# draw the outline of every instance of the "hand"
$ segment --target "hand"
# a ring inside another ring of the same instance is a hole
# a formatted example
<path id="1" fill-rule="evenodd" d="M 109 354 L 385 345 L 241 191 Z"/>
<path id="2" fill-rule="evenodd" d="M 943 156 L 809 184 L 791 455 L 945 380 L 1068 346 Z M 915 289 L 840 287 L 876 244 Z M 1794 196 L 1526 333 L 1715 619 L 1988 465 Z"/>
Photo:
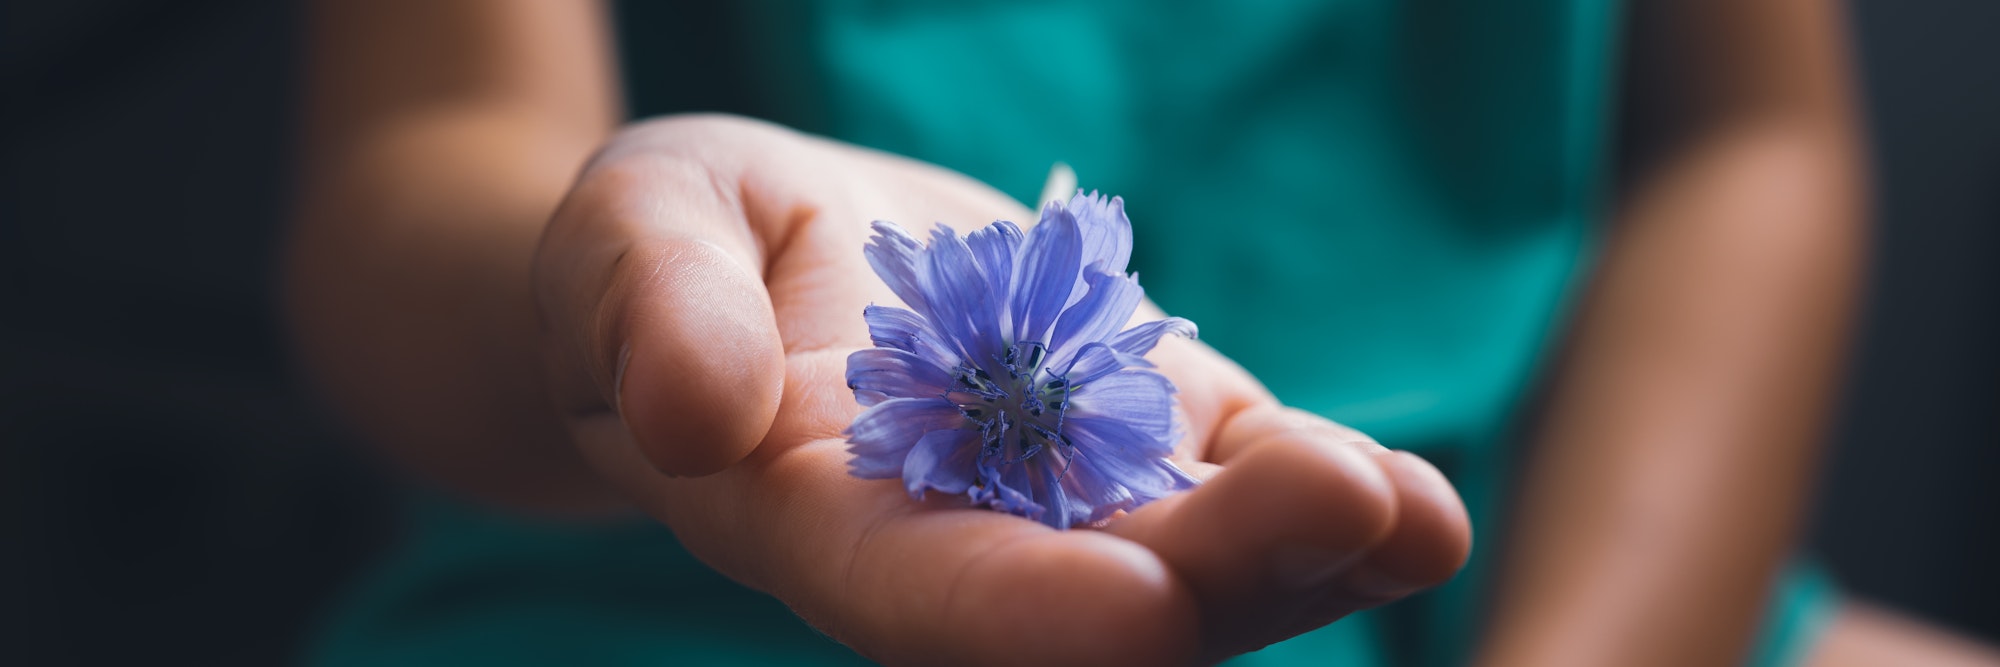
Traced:
<path id="1" fill-rule="evenodd" d="M 912 502 L 896 481 L 865 481 L 848 476 L 842 430 L 860 410 L 843 380 L 847 355 L 870 344 L 860 312 L 867 303 L 900 304 L 868 267 L 861 252 L 871 219 L 890 219 L 915 228 L 939 220 L 967 229 L 1001 218 L 1031 222 L 1029 210 L 977 182 L 939 168 L 740 119 L 695 116 L 637 124 L 620 135 L 586 169 L 549 226 L 537 253 L 535 279 L 554 394 L 586 459 L 622 493 L 672 528 L 691 552 L 727 576 L 779 597 L 816 626 L 870 658 L 892 664 L 1178 664 L 1222 660 L 1446 580 L 1462 563 L 1470 546 L 1469 523 L 1456 493 L 1436 470 L 1412 455 L 1388 451 L 1358 432 L 1280 405 L 1247 373 L 1199 342 L 1168 340 L 1149 356 L 1179 388 L 1188 428 L 1178 461 L 1205 485 L 1144 507 L 1100 530 L 1059 531 L 1003 513 Z"/>

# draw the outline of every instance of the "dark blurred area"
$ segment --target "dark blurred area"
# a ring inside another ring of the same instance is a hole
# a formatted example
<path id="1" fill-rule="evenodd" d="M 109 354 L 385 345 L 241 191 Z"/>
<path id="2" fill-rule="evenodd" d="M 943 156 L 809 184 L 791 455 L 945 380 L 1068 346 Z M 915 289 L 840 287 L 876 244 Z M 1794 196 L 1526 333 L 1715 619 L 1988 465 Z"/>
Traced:
<path id="1" fill-rule="evenodd" d="M 1859 354 L 1850 366 L 1847 398 L 1835 425 L 1830 461 L 1817 510 L 1813 542 L 1849 589 L 1989 639 L 2000 639 L 2000 510 L 2000 40 L 2000 4 L 1977 0 L 1851 1 L 1872 146 L 1877 194 L 1873 272 Z"/>
<path id="2" fill-rule="evenodd" d="M 283 664 L 341 583 L 389 537 L 393 492 L 308 406 L 288 376 L 274 307 L 274 255 L 288 207 L 299 10 L 291 4 L 250 0 L 195 2 L 114 1 L 9 3 L 0 19 L 0 152 L 0 300 L 0 583 L 0 664 Z"/>
<path id="3" fill-rule="evenodd" d="M 398 488 L 360 458 L 302 395 L 285 364 L 276 310 L 274 250 L 283 233 L 291 168 L 300 11 L 286 2 L 81 0 L 7 5 L 0 23 L 0 300 L 0 583 L 0 664 L 269 664 L 285 662 L 344 579 L 393 537 Z M 1836 430 L 1812 544 L 1849 589 L 1993 641 L 2000 636 L 2000 458 L 2000 65 L 2000 4 L 1970 0 L 1874 0 L 1853 3 L 1878 186 L 1875 268 L 1862 344 Z"/>

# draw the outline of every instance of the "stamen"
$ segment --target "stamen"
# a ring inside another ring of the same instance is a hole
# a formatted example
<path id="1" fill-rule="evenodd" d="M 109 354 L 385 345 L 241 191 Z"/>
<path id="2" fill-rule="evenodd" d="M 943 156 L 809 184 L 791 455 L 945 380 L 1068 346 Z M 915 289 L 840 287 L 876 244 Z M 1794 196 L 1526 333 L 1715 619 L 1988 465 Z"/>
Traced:
<path id="1" fill-rule="evenodd" d="M 1030 374 L 1035 370 L 1039 369 L 1046 355 L 1046 348 L 1040 342 L 1029 342 L 1024 344 L 1029 346 L 1029 358 L 1025 365 Z"/>
<path id="2" fill-rule="evenodd" d="M 1061 460 L 1059 478 L 1067 475 L 1075 453 L 1074 443 L 1061 435 L 1071 389 L 1067 377 L 1048 372 L 1040 366 L 1047 361 L 1047 347 L 1040 342 L 1026 341 L 1010 345 L 995 359 L 1008 373 L 1010 379 L 996 382 L 985 369 L 968 361 L 960 363 L 953 371 L 954 387 L 946 392 L 967 419 L 978 426 L 982 442 L 979 458 L 981 467 L 993 463 L 1008 465 L 1018 464 L 1047 453 Z M 1051 410 L 1056 412 L 1053 425 L 1046 421 Z M 982 470 L 978 477 L 985 480 L 989 473 Z M 988 484 L 999 484 L 993 478 Z"/>

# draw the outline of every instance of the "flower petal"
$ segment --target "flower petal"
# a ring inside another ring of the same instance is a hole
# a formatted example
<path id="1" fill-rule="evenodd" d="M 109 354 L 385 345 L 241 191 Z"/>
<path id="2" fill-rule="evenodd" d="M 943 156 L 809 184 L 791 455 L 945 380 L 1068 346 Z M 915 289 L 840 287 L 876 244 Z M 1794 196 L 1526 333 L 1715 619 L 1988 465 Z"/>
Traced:
<path id="1" fill-rule="evenodd" d="M 990 300 L 991 292 L 967 244 L 950 228 L 941 224 L 934 230 L 923 264 L 923 276 L 931 309 L 929 316 L 948 342 L 955 345 L 964 358 L 984 366 L 990 363 L 997 364 L 1002 347 L 996 307 Z"/>
<path id="2" fill-rule="evenodd" d="M 1091 509 L 1078 499 L 1070 496 L 1063 487 L 1059 461 L 1052 466 L 1049 462 L 1059 460 L 1052 456 L 1043 455 L 1023 464 L 1029 468 L 1036 496 L 1046 508 L 1040 519 L 1043 523 L 1059 530 L 1065 529 L 1089 515 Z"/>
<path id="3" fill-rule="evenodd" d="M 1069 367 L 1063 374 L 1063 378 L 1072 386 L 1084 385 L 1104 376 L 1128 368 L 1154 368 L 1155 366 L 1144 358 L 1119 352 L 1107 343 L 1090 343 L 1083 346 Z"/>
<path id="4" fill-rule="evenodd" d="M 1070 395 L 1065 425 L 1075 424 L 1078 420 L 1101 420 L 1119 423 L 1147 436 L 1158 439 L 1168 437 L 1173 429 L 1173 397 L 1177 390 L 1167 378 L 1152 370 L 1130 369 L 1107 375 L 1088 383 L 1076 384 Z"/>
<path id="5" fill-rule="evenodd" d="M 903 466 L 902 474 L 906 489 L 913 498 L 921 500 L 927 488 L 950 494 L 964 493 L 977 479 L 977 460 L 981 445 L 980 434 L 975 430 L 953 429 L 931 432 L 923 436 L 910 450 Z"/>
<path id="6" fill-rule="evenodd" d="M 864 308 L 864 319 L 868 325 L 872 342 L 877 346 L 911 352 L 931 361 L 942 368 L 954 367 L 958 360 L 957 353 L 949 347 L 926 319 L 912 311 L 896 307 L 871 305 Z"/>
<path id="7" fill-rule="evenodd" d="M 1087 278 L 1089 289 L 1085 296 L 1062 313 L 1050 337 L 1051 367 L 1066 367 L 1071 355 L 1085 344 L 1099 342 L 1116 333 L 1129 321 L 1144 295 L 1136 280 L 1126 275 L 1107 273 L 1090 273 Z"/>
<path id="8" fill-rule="evenodd" d="M 929 313 L 927 299 L 922 287 L 921 260 L 924 248 L 921 242 L 893 222 L 877 220 L 870 225 L 876 233 L 864 247 L 864 256 L 877 274 L 891 290 L 917 313 Z"/>
<path id="9" fill-rule="evenodd" d="M 1085 450 L 1072 464 L 1072 475 L 1093 476 L 1099 484 L 1117 486 L 1132 497 L 1134 507 L 1179 491 L 1195 488 L 1200 483 L 1166 459 L 1155 457 L 1130 457 L 1106 456 L 1094 450 Z M 1111 513 L 1107 511 L 1100 515 L 1093 516 L 1092 520 L 1104 519 Z"/>
<path id="10" fill-rule="evenodd" d="M 1085 266 L 1101 262 L 1105 264 L 1105 271 L 1122 274 L 1127 271 L 1133 244 L 1133 231 L 1121 197 L 1104 197 L 1093 191 L 1087 195 L 1080 189 L 1068 202 L 1066 207 L 1078 221 L 1082 240 L 1082 261 Z"/>
<path id="11" fill-rule="evenodd" d="M 1026 466 L 1017 463 L 1002 466 L 992 485 L 990 505 L 996 509 L 1039 521 L 1044 514 L 1046 508 L 1031 496 L 1033 489 Z"/>
<path id="12" fill-rule="evenodd" d="M 859 399 L 866 391 L 893 398 L 922 398 L 943 396 L 951 387 L 952 379 L 948 372 L 922 356 L 902 350 L 878 347 L 859 350 L 848 356 L 846 378 L 849 388 L 855 390 Z M 864 400 L 863 405 L 873 405 Z"/>
<path id="13" fill-rule="evenodd" d="M 1063 435 L 1077 446 L 1101 457 L 1114 457 L 1120 460 L 1169 457 L 1182 436 L 1176 420 L 1171 383 L 1152 371 L 1131 370 L 1111 375 L 1091 385 L 1101 389 L 1093 395 L 1087 391 L 1079 391 L 1072 401 L 1063 423 Z"/>
<path id="14" fill-rule="evenodd" d="M 1079 449 L 1090 452 L 1092 456 L 1120 460 L 1142 460 L 1170 456 L 1181 434 L 1172 430 L 1165 434 L 1149 433 L 1121 420 L 1090 417 L 1066 419 L 1062 434 Z"/>
<path id="15" fill-rule="evenodd" d="M 1099 471 L 1093 456 L 1079 450 L 1072 455 L 1064 481 L 1064 485 L 1071 495 L 1078 499 L 1078 504 L 1087 507 L 1089 511 L 1081 517 L 1072 517 L 1072 523 L 1085 523 L 1103 520 L 1118 510 L 1135 508 L 1138 502 L 1130 491 L 1122 484 L 1114 482 Z"/>
<path id="16" fill-rule="evenodd" d="M 1009 303 L 1016 255 L 1023 241 L 1023 234 L 1015 224 L 1009 221 L 998 220 L 984 228 L 975 231 L 967 236 L 967 243 L 983 274 L 991 291 L 990 302 L 999 307 Z M 1012 330 L 1011 314 L 1003 306 L 998 314 L 1000 331 L 1004 333 Z"/>
<path id="17" fill-rule="evenodd" d="M 1175 316 L 1131 327 L 1111 338 L 1110 345 L 1123 353 L 1143 356 L 1154 348 L 1162 336 L 1169 334 L 1179 335 L 1191 339 L 1196 338 L 1198 333 L 1196 326 L 1191 321 Z"/>
<path id="18" fill-rule="evenodd" d="M 1043 209 L 1041 221 L 1028 235 L 1020 254 L 1014 277 L 1015 286 L 1011 306 L 1014 328 L 1014 341 L 1041 341 L 1068 302 L 1070 295 L 1078 287 L 1082 241 L 1075 217 L 1059 205 L 1053 203 Z"/>
<path id="19" fill-rule="evenodd" d="M 956 404 L 941 398 L 896 398 L 876 404 L 855 418 L 846 431 L 850 453 L 854 456 L 849 462 L 851 474 L 864 479 L 889 479 L 899 477 L 903 471 L 907 452 L 926 434 L 933 431 L 958 428 L 965 421 Z"/>

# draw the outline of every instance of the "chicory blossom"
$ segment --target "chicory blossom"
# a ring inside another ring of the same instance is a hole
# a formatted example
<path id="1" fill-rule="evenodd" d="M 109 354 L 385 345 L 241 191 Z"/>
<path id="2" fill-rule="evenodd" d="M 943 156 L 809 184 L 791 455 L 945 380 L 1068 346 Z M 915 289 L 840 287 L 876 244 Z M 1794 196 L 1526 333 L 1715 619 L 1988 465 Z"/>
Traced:
<path id="1" fill-rule="evenodd" d="M 863 311 L 874 345 L 848 357 L 847 381 L 865 410 L 848 427 L 851 474 L 864 479 L 901 479 L 911 497 L 921 500 L 927 491 L 965 495 L 972 503 L 1034 519 L 1058 529 L 1096 522 L 1198 483 L 1167 459 L 1182 434 L 1172 384 L 1142 357 L 1167 333 L 1193 337 L 1197 328 L 1186 319 L 1168 318 L 1125 328 L 1144 296 L 1135 276 L 1125 274 L 1132 247 L 1132 230 L 1120 198 L 1079 193 L 1067 202 L 1049 202 L 1031 232 L 1003 219 L 963 237 L 940 223 L 924 244 L 892 222 L 878 221 L 864 254 L 875 271 L 910 308 L 870 305 Z"/>

